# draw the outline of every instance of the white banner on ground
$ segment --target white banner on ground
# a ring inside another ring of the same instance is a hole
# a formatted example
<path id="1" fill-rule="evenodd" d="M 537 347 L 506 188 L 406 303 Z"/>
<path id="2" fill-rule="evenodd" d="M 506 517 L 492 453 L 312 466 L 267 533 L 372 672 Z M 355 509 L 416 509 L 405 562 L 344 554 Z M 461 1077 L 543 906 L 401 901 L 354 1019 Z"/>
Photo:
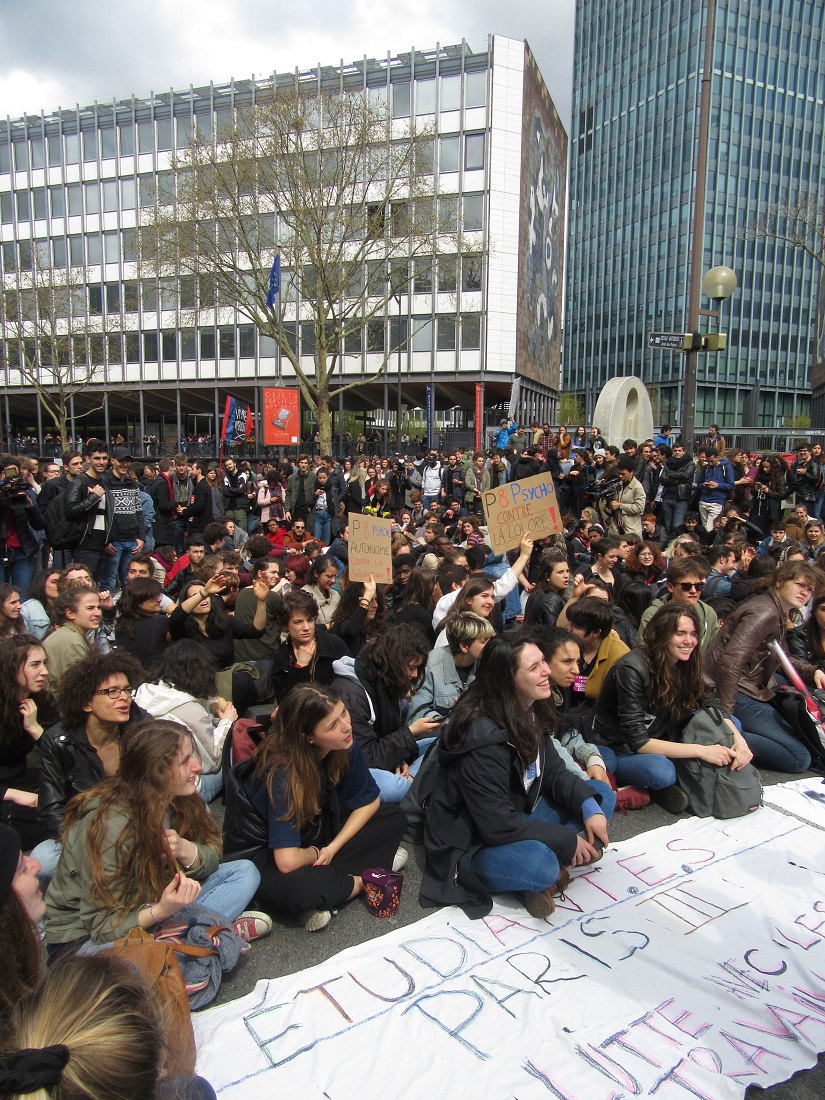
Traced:
<path id="1" fill-rule="evenodd" d="M 793 814 L 821 828 L 825 828 L 825 781 L 821 777 L 801 779 L 797 781 L 766 787 L 763 793 L 763 800 L 766 805 L 774 806 Z"/>
<path id="2" fill-rule="evenodd" d="M 534 921 L 514 899 L 501 897 L 487 919 L 472 921 L 453 908 L 350 949 L 311 969 L 259 985 L 243 999 L 194 1016 L 199 1068 L 224 1100 L 294 1095 L 329 1100 L 431 1100 L 435 1096 L 517 1097 L 521 1100 L 611 1100 L 618 1096 L 690 1097 L 709 1100 L 741 1098 L 750 1084 L 771 1085 L 814 1063 L 825 1044 L 825 833 L 765 808 L 731 823 L 690 818 L 610 848 L 601 864 L 577 876 L 551 918 Z"/>

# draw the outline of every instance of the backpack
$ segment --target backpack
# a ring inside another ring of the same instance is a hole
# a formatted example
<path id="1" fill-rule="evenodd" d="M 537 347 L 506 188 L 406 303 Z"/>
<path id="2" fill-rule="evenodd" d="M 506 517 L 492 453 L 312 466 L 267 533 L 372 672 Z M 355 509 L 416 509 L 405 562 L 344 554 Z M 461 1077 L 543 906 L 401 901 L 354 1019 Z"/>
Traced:
<path id="1" fill-rule="evenodd" d="M 48 540 L 53 549 L 59 550 L 77 547 L 81 541 L 86 530 L 87 518 L 71 519 L 66 515 L 66 504 L 67 490 L 63 490 L 51 501 L 46 510 L 44 517 L 45 527 Z"/>
<path id="2" fill-rule="evenodd" d="M 776 688 L 771 704 L 791 727 L 800 741 L 810 752 L 812 758 L 811 769 L 825 774 L 825 726 L 821 709 L 825 707 L 825 692 L 812 692 L 810 697 L 791 687 L 782 685 Z"/>
<path id="3" fill-rule="evenodd" d="M 424 822 L 430 800 L 435 787 L 438 771 L 438 749 L 440 740 L 437 736 L 427 750 L 416 775 L 413 779 L 408 790 L 401 800 L 400 807 L 406 815 L 408 824 L 403 840 L 409 843 L 422 843 L 424 835 Z"/>
<path id="4" fill-rule="evenodd" d="M 675 760 L 678 784 L 688 797 L 690 811 L 698 817 L 733 818 L 743 816 L 756 810 L 761 803 L 762 794 L 761 777 L 755 767 L 749 763 L 736 772 L 727 767 L 713 765 L 697 759 Z M 717 703 L 711 700 L 692 715 L 684 727 L 679 740 L 684 744 L 715 745 L 733 746 L 733 733 Z"/>

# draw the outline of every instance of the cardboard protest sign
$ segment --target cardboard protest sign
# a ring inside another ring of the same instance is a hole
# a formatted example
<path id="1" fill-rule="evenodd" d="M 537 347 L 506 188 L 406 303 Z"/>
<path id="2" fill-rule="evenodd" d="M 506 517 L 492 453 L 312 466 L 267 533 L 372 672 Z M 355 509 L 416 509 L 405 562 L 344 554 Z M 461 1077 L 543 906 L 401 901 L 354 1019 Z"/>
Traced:
<path id="1" fill-rule="evenodd" d="M 391 556 L 392 520 L 354 513 L 348 513 L 349 535 L 348 543 L 349 549 L 348 574 L 350 580 L 368 582 L 371 574 L 378 584 L 392 584 Z"/>
<path id="2" fill-rule="evenodd" d="M 563 530 L 552 477 L 547 473 L 507 483 L 483 493 L 483 507 L 489 534 L 487 541 L 495 553 L 500 553 L 517 547 L 525 534 L 535 539 Z"/>

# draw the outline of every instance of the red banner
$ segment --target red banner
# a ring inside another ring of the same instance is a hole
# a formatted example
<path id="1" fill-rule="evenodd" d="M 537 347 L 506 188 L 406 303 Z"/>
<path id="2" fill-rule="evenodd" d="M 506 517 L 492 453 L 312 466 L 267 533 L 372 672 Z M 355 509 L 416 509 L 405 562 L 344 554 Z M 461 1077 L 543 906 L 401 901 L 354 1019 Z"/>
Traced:
<path id="1" fill-rule="evenodd" d="M 268 446 L 289 446 L 300 443 L 300 396 L 297 388 L 265 388 L 263 408 L 263 443 Z"/>

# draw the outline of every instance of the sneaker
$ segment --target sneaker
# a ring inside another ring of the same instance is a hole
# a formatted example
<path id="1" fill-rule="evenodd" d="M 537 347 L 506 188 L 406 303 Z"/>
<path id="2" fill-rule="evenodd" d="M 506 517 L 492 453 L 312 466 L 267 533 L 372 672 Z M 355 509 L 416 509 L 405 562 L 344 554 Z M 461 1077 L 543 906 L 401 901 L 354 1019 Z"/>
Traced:
<path id="1" fill-rule="evenodd" d="M 627 786 L 617 790 L 616 809 L 623 814 L 626 815 L 629 810 L 634 810 L 641 809 L 649 805 L 651 800 L 650 795 L 644 790 L 631 786 Z"/>
<path id="2" fill-rule="evenodd" d="M 258 911 L 245 911 L 232 923 L 232 929 L 235 934 L 248 943 L 267 936 L 272 930 L 273 925 L 271 919 L 267 914 Z"/>
<path id="3" fill-rule="evenodd" d="M 651 797 L 654 802 L 668 812 L 675 815 L 687 810 L 689 803 L 688 797 L 685 793 L 677 784 L 668 787 L 651 791 Z"/>
<path id="4" fill-rule="evenodd" d="M 405 848 L 399 847 L 395 854 L 392 865 L 392 872 L 398 872 L 402 870 L 406 867 L 409 857 L 408 852 Z"/>
<path id="5" fill-rule="evenodd" d="M 328 910 L 309 909 L 300 914 L 300 919 L 301 923 L 306 930 L 310 932 L 318 932 L 326 928 L 332 919 L 332 913 Z"/>

